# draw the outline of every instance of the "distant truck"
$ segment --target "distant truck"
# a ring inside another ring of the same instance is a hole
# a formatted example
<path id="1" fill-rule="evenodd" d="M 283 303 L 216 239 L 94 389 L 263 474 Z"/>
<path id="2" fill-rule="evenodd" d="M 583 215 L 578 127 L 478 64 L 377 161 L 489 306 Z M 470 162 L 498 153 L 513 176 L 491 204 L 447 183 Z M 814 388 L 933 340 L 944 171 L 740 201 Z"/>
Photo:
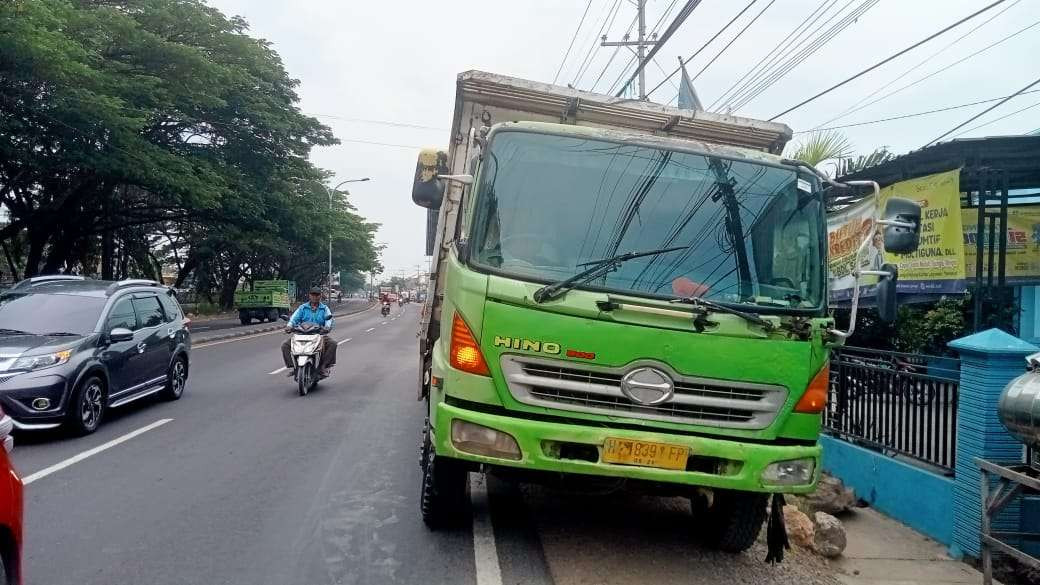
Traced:
<path id="1" fill-rule="evenodd" d="M 252 291 L 236 291 L 234 301 L 235 306 L 238 310 L 241 324 L 246 325 L 250 324 L 254 318 L 262 323 L 266 321 L 273 322 L 290 312 L 292 300 L 296 298 L 296 285 L 294 281 L 286 280 L 258 280 L 253 283 Z"/>

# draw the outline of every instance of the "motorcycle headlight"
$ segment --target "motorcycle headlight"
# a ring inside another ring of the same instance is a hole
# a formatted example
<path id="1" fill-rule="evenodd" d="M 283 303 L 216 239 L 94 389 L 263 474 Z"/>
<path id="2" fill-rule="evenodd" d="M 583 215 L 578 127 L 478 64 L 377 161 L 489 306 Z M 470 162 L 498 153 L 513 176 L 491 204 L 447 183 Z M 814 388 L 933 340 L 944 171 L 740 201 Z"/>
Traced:
<path id="1" fill-rule="evenodd" d="M 19 358 L 10 366 L 9 370 L 18 370 L 31 371 L 43 368 L 59 365 L 67 362 L 71 355 L 72 350 L 63 350 L 55 353 L 32 356 L 26 356 Z"/>

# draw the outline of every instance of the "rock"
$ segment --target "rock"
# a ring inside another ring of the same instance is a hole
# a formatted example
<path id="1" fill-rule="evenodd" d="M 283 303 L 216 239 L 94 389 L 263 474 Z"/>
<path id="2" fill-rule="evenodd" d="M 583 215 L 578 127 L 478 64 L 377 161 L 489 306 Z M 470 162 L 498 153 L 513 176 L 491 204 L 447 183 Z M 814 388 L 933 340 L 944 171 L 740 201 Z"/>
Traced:
<path id="1" fill-rule="evenodd" d="M 783 509 L 785 525 L 790 542 L 803 548 L 812 549 L 814 540 L 814 528 L 812 520 L 794 505 L 785 505 Z"/>
<path id="2" fill-rule="evenodd" d="M 818 511 L 813 514 L 814 533 L 813 542 L 813 548 L 819 554 L 828 558 L 834 558 L 842 554 L 847 544 L 846 531 L 841 521 L 827 513 Z"/>
<path id="3" fill-rule="evenodd" d="M 828 475 L 823 475 L 819 480 L 816 491 L 808 495 L 806 499 L 808 505 L 814 512 L 821 511 L 831 515 L 841 514 L 855 507 L 857 502 L 854 491 L 850 488 L 846 488 L 840 480 Z"/>

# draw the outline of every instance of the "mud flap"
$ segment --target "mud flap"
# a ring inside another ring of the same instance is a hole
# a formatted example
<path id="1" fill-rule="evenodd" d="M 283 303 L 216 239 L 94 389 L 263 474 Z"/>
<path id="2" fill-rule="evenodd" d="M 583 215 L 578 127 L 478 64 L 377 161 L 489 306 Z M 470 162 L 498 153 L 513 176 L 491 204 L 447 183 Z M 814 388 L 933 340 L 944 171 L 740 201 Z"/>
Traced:
<path id="1" fill-rule="evenodd" d="M 783 494 L 775 493 L 772 499 L 767 527 L 767 556 L 765 561 L 771 564 L 777 564 L 783 562 L 784 550 L 790 550 L 790 546 L 783 515 L 783 508 L 786 503 Z"/>

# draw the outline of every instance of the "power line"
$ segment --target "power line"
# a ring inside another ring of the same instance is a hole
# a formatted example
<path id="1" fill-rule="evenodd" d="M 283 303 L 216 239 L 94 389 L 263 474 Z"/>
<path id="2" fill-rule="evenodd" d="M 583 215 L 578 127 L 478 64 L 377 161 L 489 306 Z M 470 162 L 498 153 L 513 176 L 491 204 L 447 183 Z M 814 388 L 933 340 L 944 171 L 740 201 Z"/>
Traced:
<path id="1" fill-rule="evenodd" d="M 352 122 L 382 125 L 397 127 L 429 130 L 442 131 L 448 131 L 447 128 L 436 127 L 407 123 L 396 122 L 383 120 L 346 117 L 336 115 L 309 113 L 308 115 L 321 118 L 326 118 Z"/>
<path id="2" fill-rule="evenodd" d="M 954 135 L 953 138 L 960 136 L 1007 118 L 1036 107 L 1040 106 L 1040 102 L 1038 102 L 1033 104 L 991 120 L 975 126 L 969 129 L 960 132 Z"/>
<path id="3" fill-rule="evenodd" d="M 577 72 L 572 81 L 572 85 L 576 87 L 587 69 L 593 60 L 592 56 L 598 44 L 597 42 L 603 33 L 604 29 L 607 29 L 607 23 L 613 24 L 613 18 L 616 17 L 621 0 L 615 0 L 613 5 L 608 9 L 597 33 L 592 37 L 592 41 L 586 54 L 578 68 Z"/>
<path id="4" fill-rule="evenodd" d="M 355 143 L 391 147 L 415 149 L 427 148 L 423 146 L 401 144 L 385 143 L 380 142 L 355 139 L 339 139 L 340 142 Z"/>
<path id="5" fill-rule="evenodd" d="M 836 126 L 814 128 L 809 130 L 797 131 L 793 134 L 800 134 L 841 129 L 856 127 L 910 118 L 964 108 L 1000 100 L 1011 96 L 1002 96 L 998 97 L 925 111 L 895 116 L 873 120 Z M 1023 92 L 1020 95 L 1030 94 L 1040 92 L 1040 89 Z"/>
<path id="6" fill-rule="evenodd" d="M 828 29 L 793 57 L 787 61 L 750 91 L 742 97 L 736 103 L 731 105 L 731 109 L 738 109 L 749 103 L 760 95 L 782 78 L 789 72 L 802 63 L 858 19 L 877 4 L 879 0 L 864 0 L 859 6 Z M 833 17 L 819 27 L 820 29 L 833 19 Z"/>
<path id="7" fill-rule="evenodd" d="M 923 148 L 937 142 L 943 138 L 991 111 L 999 107 L 1034 86 L 1040 83 L 1040 78 L 1037 79 L 1018 91 L 1008 96 L 999 102 L 977 114 L 922 146 Z"/>
<path id="8" fill-rule="evenodd" d="M 776 0 L 770 0 L 770 2 L 749 22 L 739 31 L 737 35 L 726 44 L 700 71 L 691 78 L 691 82 L 695 80 L 723 54 L 735 41 L 739 39 L 746 30 L 751 26 L 774 4 Z"/>
<path id="9" fill-rule="evenodd" d="M 890 92 L 880 97 L 862 105 L 849 110 L 840 115 L 821 123 L 821 125 L 830 123 L 875 104 L 935 76 L 990 49 L 1009 40 L 1014 37 L 1040 24 L 1040 19 L 1031 24 L 992 43 L 919 79 Z"/>
<path id="10" fill-rule="evenodd" d="M 592 0 L 588 0 L 584 11 L 563 58 L 553 79 L 553 84 L 556 83 L 564 65 L 566 62 L 573 47 L 575 41 L 587 15 L 592 3 Z"/>
<path id="11" fill-rule="evenodd" d="M 609 59 L 590 89 L 593 93 L 604 75 L 610 67 L 617 55 L 620 51 L 621 47 L 617 46 L 611 55 Z M 637 21 L 638 17 L 634 17 L 623 36 L 623 39 L 627 39 L 631 32 Z"/>
<path id="12" fill-rule="evenodd" d="M 648 54 L 641 61 L 626 83 L 622 87 L 616 96 L 619 97 L 625 88 L 644 70 L 647 63 L 654 58 L 654 57 L 694 10 L 700 4 L 701 0 L 687 0 L 683 7 L 655 43 Z M 647 94 L 641 96 L 641 98 L 645 98 Z M 640 87 L 641 91 L 645 88 Z M 642 77 L 639 82 L 642 83 Z"/>
<path id="13" fill-rule="evenodd" d="M 683 61 L 683 66 L 691 61 L 701 52 L 715 40 L 735 22 L 741 16 L 757 2 L 757 0 L 752 0 L 723 27 L 718 31 L 692 55 L 687 59 Z M 678 67 L 656 86 L 647 93 L 648 96 L 658 89 L 667 82 L 677 73 L 682 69 Z"/>
<path id="14" fill-rule="evenodd" d="M 819 126 L 833 122 L 857 110 L 857 107 L 902 79 L 908 75 L 958 43 L 965 38 L 1011 9 L 1021 0 L 1014 0 L 1012 3 L 1001 10 L 981 23 L 969 30 L 923 60 L 896 76 L 890 81 L 859 100 L 839 115 L 824 122 L 818 125 Z"/>
<path id="15" fill-rule="evenodd" d="M 793 30 L 750 69 L 730 87 L 725 91 L 709 106 L 709 110 L 714 109 L 715 105 L 725 98 L 754 72 L 768 59 L 778 51 L 782 51 L 781 47 L 794 35 L 803 27 L 811 26 L 817 19 L 823 15 L 826 11 L 820 12 L 826 5 L 828 10 L 838 0 L 823 0 L 819 6 L 815 9 Z M 773 60 L 762 69 L 767 68 L 772 65 Z M 756 80 L 762 72 L 758 72 L 755 77 Z M 744 87 L 743 85 L 738 91 L 743 91 Z M 753 83 L 753 80 L 747 83 Z M 815 14 L 820 11 L 819 15 Z M 813 22 L 809 22 L 811 18 Z"/>
<path id="16" fill-rule="evenodd" d="M 866 74 L 939 36 L 1002 3 L 1007 0 L 996 0 L 996 1 L 929 36 L 905 48 L 877 63 L 832 86 L 772 117 L 767 121 L 772 121 L 797 109 Z"/>

